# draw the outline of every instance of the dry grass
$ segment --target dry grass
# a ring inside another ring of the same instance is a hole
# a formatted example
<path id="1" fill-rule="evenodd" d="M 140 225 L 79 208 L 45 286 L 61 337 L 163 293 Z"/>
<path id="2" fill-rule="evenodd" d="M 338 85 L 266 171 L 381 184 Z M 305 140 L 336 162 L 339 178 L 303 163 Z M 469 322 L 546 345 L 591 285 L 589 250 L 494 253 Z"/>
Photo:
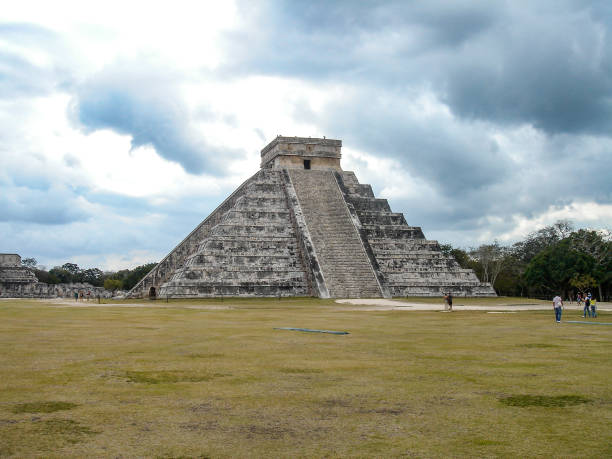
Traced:
<path id="1" fill-rule="evenodd" d="M 504 315 L 462 311 L 455 313 L 347 310 L 328 301 L 306 299 L 280 300 L 222 300 L 198 302 L 203 305 L 231 305 L 232 309 L 189 309 L 186 302 L 171 302 L 160 308 L 61 308 L 34 301 L 0 301 L 0 457 L 379 457 L 612 457 L 612 364 L 612 327 L 554 323 L 552 312 L 535 311 Z M 276 326 L 349 331 L 349 336 L 276 330 Z M 612 314 L 603 312 L 598 321 L 612 322 Z"/>

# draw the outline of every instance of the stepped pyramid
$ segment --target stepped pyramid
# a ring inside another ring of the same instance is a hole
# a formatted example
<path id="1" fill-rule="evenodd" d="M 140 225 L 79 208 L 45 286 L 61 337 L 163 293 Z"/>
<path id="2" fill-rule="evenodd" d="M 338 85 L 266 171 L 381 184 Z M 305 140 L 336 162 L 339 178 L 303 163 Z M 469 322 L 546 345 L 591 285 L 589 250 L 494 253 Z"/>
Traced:
<path id="1" fill-rule="evenodd" d="M 457 296 L 494 296 L 495 292 L 489 283 L 481 283 L 471 269 L 462 269 L 453 258 L 442 253 L 437 242 L 426 240 L 420 228 L 407 225 L 403 214 L 392 212 L 387 201 L 375 197 L 370 185 L 360 184 L 353 172 L 343 171 L 340 165 L 341 140 L 279 136 L 261 151 L 261 169 L 239 187 L 129 292 L 128 297 L 162 296 L 167 297 L 257 296 L 375 297 L 410 296 L 439 296 L 448 291 Z"/>

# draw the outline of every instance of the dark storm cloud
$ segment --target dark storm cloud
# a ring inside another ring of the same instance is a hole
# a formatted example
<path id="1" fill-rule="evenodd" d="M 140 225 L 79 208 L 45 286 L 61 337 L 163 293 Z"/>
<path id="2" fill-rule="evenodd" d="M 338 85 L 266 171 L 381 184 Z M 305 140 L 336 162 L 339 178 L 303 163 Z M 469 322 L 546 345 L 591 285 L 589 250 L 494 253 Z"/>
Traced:
<path id="1" fill-rule="evenodd" d="M 180 164 L 187 173 L 223 173 L 224 158 L 236 156 L 240 153 L 230 149 L 215 147 L 207 143 L 203 135 L 191 127 L 191 115 L 176 85 L 179 80 L 178 75 L 169 75 L 162 70 L 132 63 L 127 65 L 119 65 L 96 75 L 79 87 L 72 106 L 72 117 L 88 130 L 109 129 L 132 136 L 132 147 L 152 146 L 161 157 Z"/>
<path id="2" fill-rule="evenodd" d="M 233 60 L 230 65 L 231 71 L 256 72 L 286 75 L 298 75 L 314 79 L 345 78 L 383 81 L 387 84 L 403 81 L 414 68 L 405 60 L 442 47 L 455 48 L 487 28 L 495 21 L 498 8 L 493 2 L 452 2 L 442 6 L 443 2 L 427 2 L 420 3 L 401 1 L 382 2 L 326 1 L 300 2 L 281 1 L 268 3 L 257 13 L 246 7 L 242 8 L 250 17 L 251 27 L 228 35 Z M 418 73 L 411 76 L 411 81 L 423 73 L 421 68 Z"/>
<path id="3" fill-rule="evenodd" d="M 529 123 L 548 133 L 597 133 L 606 135 L 610 133 L 612 109 L 612 51 L 610 37 L 610 23 L 603 23 L 600 18 L 593 18 L 587 9 L 558 11 L 551 8 L 533 12 L 529 15 L 515 11 L 509 14 L 504 25 L 490 30 L 478 41 L 468 44 L 454 56 L 450 56 L 444 68 L 446 76 L 435 76 L 444 86 L 445 92 L 441 98 L 461 117 L 483 119 L 504 123 Z"/>
<path id="4" fill-rule="evenodd" d="M 380 91 L 373 91 L 332 103 L 323 110 L 323 116 L 317 119 L 317 123 L 326 131 L 346 140 L 344 145 L 353 146 L 376 156 L 389 157 L 398 160 L 411 175 L 437 184 L 445 193 L 458 197 L 480 190 L 505 178 L 513 167 L 512 161 L 500 154 L 497 143 L 477 126 L 458 125 L 439 115 L 425 117 L 407 110 L 405 99 L 388 93 L 383 98 Z M 457 182 L 462 184 L 461 188 L 456 187 Z"/>
<path id="5" fill-rule="evenodd" d="M 548 133 L 594 133 L 607 135 L 611 129 L 612 101 L 612 52 L 611 13 L 604 3 L 574 2 L 396 2 L 338 2 L 328 3 L 270 2 L 268 7 L 253 18 L 254 26 L 230 37 L 231 49 L 236 57 L 229 68 L 242 71 L 295 76 L 356 84 L 378 85 L 387 89 L 426 85 L 460 117 L 509 124 L 529 123 Z"/>

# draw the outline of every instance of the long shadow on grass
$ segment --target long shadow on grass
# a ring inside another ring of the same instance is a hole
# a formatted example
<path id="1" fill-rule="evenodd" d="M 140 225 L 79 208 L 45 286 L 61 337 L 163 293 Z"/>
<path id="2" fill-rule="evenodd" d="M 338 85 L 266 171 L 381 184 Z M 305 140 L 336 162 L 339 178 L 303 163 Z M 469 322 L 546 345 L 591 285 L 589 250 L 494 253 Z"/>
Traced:
<path id="1" fill-rule="evenodd" d="M 510 406 L 527 407 L 532 406 L 555 407 L 562 407 L 575 405 L 592 402 L 591 400 L 577 395 L 565 395 L 557 396 L 535 395 L 523 394 L 521 395 L 517 395 L 500 398 L 499 401 L 504 404 Z"/>
<path id="2" fill-rule="evenodd" d="M 198 382 L 209 381 L 215 378 L 226 376 L 228 375 L 216 373 L 212 374 L 192 373 L 181 371 L 129 371 L 125 373 L 129 382 L 151 384 L 190 382 Z"/>
<path id="3" fill-rule="evenodd" d="M 21 413 L 51 413 L 53 412 L 72 409 L 78 406 L 77 404 L 69 402 L 57 401 L 47 401 L 43 402 L 31 402 L 18 404 L 13 407 L 11 411 L 16 414 Z"/>

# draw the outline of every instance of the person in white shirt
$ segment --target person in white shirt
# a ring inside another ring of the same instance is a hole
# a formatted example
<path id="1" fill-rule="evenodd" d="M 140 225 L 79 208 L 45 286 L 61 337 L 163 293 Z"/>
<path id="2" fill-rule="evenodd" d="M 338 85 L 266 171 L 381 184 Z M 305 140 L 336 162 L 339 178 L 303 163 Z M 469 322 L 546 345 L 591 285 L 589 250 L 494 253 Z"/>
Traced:
<path id="1" fill-rule="evenodd" d="M 555 314 L 557 324 L 561 322 L 561 317 L 563 305 L 563 301 L 559 295 L 558 295 L 553 298 L 553 307 Z"/>

